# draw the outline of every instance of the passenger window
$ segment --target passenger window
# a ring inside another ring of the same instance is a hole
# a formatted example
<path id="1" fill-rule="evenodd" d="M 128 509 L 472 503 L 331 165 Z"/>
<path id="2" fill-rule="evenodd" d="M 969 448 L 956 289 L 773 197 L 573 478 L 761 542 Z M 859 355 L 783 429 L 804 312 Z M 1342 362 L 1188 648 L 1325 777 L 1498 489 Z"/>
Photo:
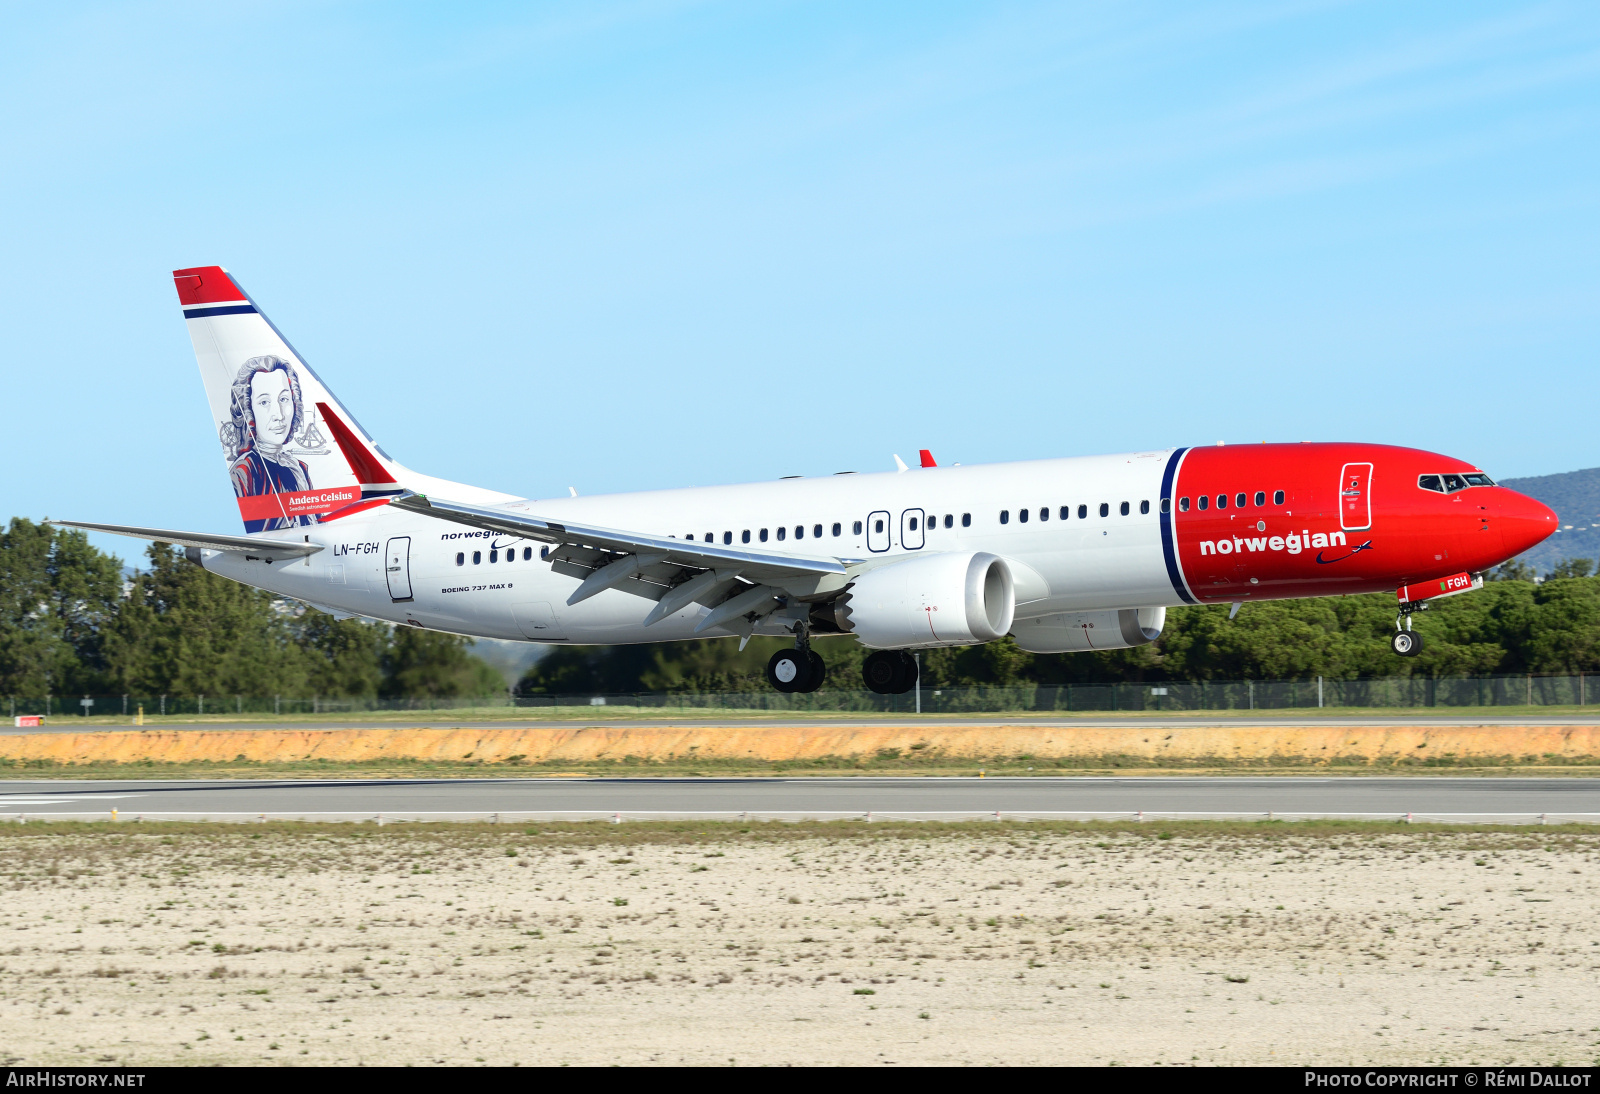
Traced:
<path id="1" fill-rule="evenodd" d="M 741 531 L 741 543 L 747 544 L 751 542 L 751 531 L 747 529 Z"/>
<path id="2" fill-rule="evenodd" d="M 1216 499 L 1216 505 L 1219 510 L 1228 508 L 1228 496 L 1225 494 L 1219 494 Z"/>
<path id="3" fill-rule="evenodd" d="M 758 533 L 760 542 L 764 543 L 768 541 L 769 535 L 768 529 L 762 528 Z"/>
<path id="4" fill-rule="evenodd" d="M 1198 497 L 1197 504 L 1199 511 L 1206 511 L 1209 507 L 1210 503 L 1210 499 L 1208 495 L 1202 495 Z"/>
<path id="5" fill-rule="evenodd" d="M 731 530 L 723 532 L 723 541 L 724 545 L 731 545 L 732 541 L 732 534 Z"/>
<path id="6" fill-rule="evenodd" d="M 1109 503 L 1100 503 L 1099 508 L 1099 515 L 1103 518 L 1109 515 Z"/>
<path id="7" fill-rule="evenodd" d="M 531 560 L 532 556 L 532 547 L 525 547 L 523 550 L 523 559 L 526 561 Z"/>
<path id="8" fill-rule="evenodd" d="M 1010 516 L 1009 510 L 1001 510 L 999 516 L 999 523 L 1004 525 L 1009 524 Z"/>
<path id="9" fill-rule="evenodd" d="M 882 534 L 884 531 L 884 523 L 881 519 L 874 522 L 874 530 L 875 534 Z"/>
<path id="10" fill-rule="evenodd" d="M 489 561 L 491 564 L 498 561 L 498 549 L 491 549 L 489 557 Z"/>
<path id="11" fill-rule="evenodd" d="M 1253 502 L 1256 507 L 1263 507 L 1266 503 L 1266 496 L 1264 492 L 1257 491 L 1254 497 Z"/>
<path id="12" fill-rule="evenodd" d="M 917 530 L 918 522 L 917 518 L 909 518 L 908 525 L 909 530 L 913 531 Z"/>
<path id="13" fill-rule="evenodd" d="M 473 553 L 472 560 L 474 565 L 481 564 L 482 559 L 482 555 L 481 551 L 474 551 Z"/>
<path id="14" fill-rule="evenodd" d="M 1140 504 L 1140 511 L 1141 515 L 1145 515 L 1149 514 L 1150 504 L 1148 500 L 1142 500 Z"/>
<path id="15" fill-rule="evenodd" d="M 812 534 L 814 538 L 821 538 L 823 534 L 823 526 L 819 524 L 814 525 Z"/>
<path id="16" fill-rule="evenodd" d="M 1048 507 L 1041 507 L 1039 511 L 1039 519 L 1042 521 L 1048 521 L 1050 515 L 1050 511 Z"/>
<path id="17" fill-rule="evenodd" d="M 540 556 L 541 560 L 547 560 L 549 556 L 549 552 L 550 548 L 547 546 L 540 548 Z"/>
<path id="18" fill-rule="evenodd" d="M 794 530 L 794 535 L 797 540 L 804 538 L 804 526 L 796 526 Z"/>
<path id="19" fill-rule="evenodd" d="M 1019 523 L 1025 523 L 1029 520 L 1030 514 L 1029 509 L 1024 508 L 1018 511 Z"/>
<path id="20" fill-rule="evenodd" d="M 842 524 L 836 521 L 832 526 L 831 532 L 833 537 L 839 537 L 842 533 Z"/>
<path id="21" fill-rule="evenodd" d="M 458 552 L 456 556 L 456 565 L 460 566 L 464 565 L 465 560 L 465 556 L 463 552 Z"/>
<path id="22" fill-rule="evenodd" d="M 1188 512 L 1190 509 L 1190 500 L 1187 496 L 1179 498 L 1179 512 Z"/>
<path id="23" fill-rule="evenodd" d="M 971 513 L 963 513 L 961 520 L 962 527 L 971 527 Z"/>
<path id="24" fill-rule="evenodd" d="M 1125 516 L 1130 515 L 1130 503 L 1125 501 L 1120 504 L 1120 515 Z"/>
<path id="25" fill-rule="evenodd" d="M 862 533 L 863 523 L 860 521 L 855 521 L 852 526 L 853 530 L 852 535 L 859 535 Z"/>
<path id="26" fill-rule="evenodd" d="M 1277 490 L 1274 494 L 1274 505 L 1283 505 L 1285 501 L 1285 492 L 1282 490 Z"/>
<path id="27" fill-rule="evenodd" d="M 786 540 L 787 530 L 784 526 L 777 529 L 777 538 L 780 542 Z"/>
<path id="28" fill-rule="evenodd" d="M 1497 484 L 1486 474 L 1478 473 L 1464 475 L 1464 477 L 1469 486 L 1494 486 Z"/>
<path id="29" fill-rule="evenodd" d="M 1418 484 L 1421 489 L 1438 492 L 1444 492 L 1443 482 L 1439 475 L 1428 474 L 1419 476 Z"/>
<path id="30" fill-rule="evenodd" d="M 947 529 L 951 529 L 953 526 L 953 514 L 945 514 L 943 520 L 943 526 Z"/>
<path id="31" fill-rule="evenodd" d="M 1070 506 L 1063 505 L 1059 509 L 1059 519 L 1064 520 L 1070 519 Z"/>
<path id="32" fill-rule="evenodd" d="M 1243 509 L 1247 503 L 1247 494 L 1241 492 L 1235 496 L 1235 501 L 1236 507 Z"/>

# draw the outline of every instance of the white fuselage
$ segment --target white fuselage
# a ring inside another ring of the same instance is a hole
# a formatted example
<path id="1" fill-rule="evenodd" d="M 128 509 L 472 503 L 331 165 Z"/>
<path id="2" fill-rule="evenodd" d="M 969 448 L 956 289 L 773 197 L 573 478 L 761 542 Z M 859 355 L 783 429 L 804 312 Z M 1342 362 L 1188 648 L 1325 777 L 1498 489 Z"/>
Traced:
<path id="1" fill-rule="evenodd" d="M 554 520 L 754 548 L 770 553 L 861 561 L 943 551 L 986 551 L 1006 558 L 1016 579 L 1016 617 L 1034 618 L 1054 613 L 1169 606 L 1181 603 L 1164 564 L 1158 510 L 1161 480 L 1170 451 L 794 479 L 727 486 L 510 502 L 504 508 Z M 483 532 L 385 505 L 273 538 L 320 543 L 325 550 L 304 559 L 267 562 L 238 554 L 204 551 L 204 566 L 216 573 L 333 611 L 487 638 L 598 644 L 653 642 L 732 633 L 721 629 L 693 633 L 708 609 L 695 603 L 647 628 L 641 624 L 653 602 L 615 588 L 568 607 L 580 579 L 552 572 L 537 542 Z"/>

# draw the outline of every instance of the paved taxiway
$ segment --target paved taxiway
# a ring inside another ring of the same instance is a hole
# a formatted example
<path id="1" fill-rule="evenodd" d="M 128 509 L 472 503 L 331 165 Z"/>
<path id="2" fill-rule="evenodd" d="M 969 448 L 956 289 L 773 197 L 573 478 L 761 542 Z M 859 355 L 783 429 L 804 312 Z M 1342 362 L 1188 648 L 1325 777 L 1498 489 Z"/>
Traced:
<path id="1" fill-rule="evenodd" d="M 1234 777 L 788 778 L 602 778 L 220 781 L 8 781 L 0 785 L 0 819 L 64 817 L 136 819 L 253 819 L 259 816 L 292 819 L 553 819 L 745 816 L 778 819 L 858 817 L 948 819 L 984 817 L 1179 816 L 1390 817 L 1572 821 L 1600 822 L 1600 778 L 1285 777 Z"/>
<path id="2" fill-rule="evenodd" d="M 943 728 L 993 728 L 1024 725 L 1054 728 L 1124 728 L 1153 729 L 1259 726 L 1423 727 L 1590 726 L 1600 721 L 1600 708 L 1592 715 L 1533 715 L 1454 714 L 1431 708 L 1413 715 L 1355 716 L 1313 715 L 1300 712 L 1260 712 L 1249 714 L 1146 715 L 1133 717 L 1112 715 L 1063 718 L 1028 714 L 975 718 L 907 714 L 888 717 L 795 716 L 788 713 L 764 716 L 732 715 L 726 717 L 571 719 L 441 720 L 435 716 L 409 720 L 331 720 L 324 722 L 266 721 L 151 723 L 145 725 L 82 723 L 66 716 L 39 727 L 0 726 L 0 736 L 43 734 L 148 731 L 327 731 L 357 729 L 470 729 L 699 728 L 774 726 L 857 728 L 920 726 Z"/>

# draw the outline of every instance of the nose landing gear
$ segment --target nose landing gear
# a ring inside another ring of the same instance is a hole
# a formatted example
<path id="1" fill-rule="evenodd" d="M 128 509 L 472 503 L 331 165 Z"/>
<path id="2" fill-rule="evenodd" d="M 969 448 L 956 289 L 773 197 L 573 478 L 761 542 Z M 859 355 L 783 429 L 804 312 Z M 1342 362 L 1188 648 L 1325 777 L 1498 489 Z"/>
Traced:
<path id="1" fill-rule="evenodd" d="M 1423 637 L 1411 629 L 1411 613 L 1426 610 L 1428 606 L 1426 600 L 1417 602 L 1401 602 L 1399 615 L 1396 620 L 1396 632 L 1391 639 L 1391 649 L 1398 655 L 1404 657 L 1414 657 L 1424 649 Z"/>
<path id="2" fill-rule="evenodd" d="M 1398 655 L 1406 657 L 1415 656 L 1420 653 L 1424 646 L 1422 636 L 1415 632 L 1407 630 L 1401 630 L 1391 637 L 1391 648 Z"/>

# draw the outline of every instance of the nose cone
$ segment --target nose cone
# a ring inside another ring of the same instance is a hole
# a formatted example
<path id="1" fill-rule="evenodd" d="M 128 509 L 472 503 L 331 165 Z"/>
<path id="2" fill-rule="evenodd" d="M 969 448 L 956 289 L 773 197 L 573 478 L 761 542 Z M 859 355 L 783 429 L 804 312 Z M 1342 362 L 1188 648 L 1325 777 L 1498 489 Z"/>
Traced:
<path id="1" fill-rule="evenodd" d="M 1497 521 L 1500 525 L 1507 557 L 1515 556 L 1542 542 L 1558 529 L 1558 518 L 1554 511 L 1542 502 L 1514 491 L 1500 488 L 1501 497 L 1497 506 Z"/>

